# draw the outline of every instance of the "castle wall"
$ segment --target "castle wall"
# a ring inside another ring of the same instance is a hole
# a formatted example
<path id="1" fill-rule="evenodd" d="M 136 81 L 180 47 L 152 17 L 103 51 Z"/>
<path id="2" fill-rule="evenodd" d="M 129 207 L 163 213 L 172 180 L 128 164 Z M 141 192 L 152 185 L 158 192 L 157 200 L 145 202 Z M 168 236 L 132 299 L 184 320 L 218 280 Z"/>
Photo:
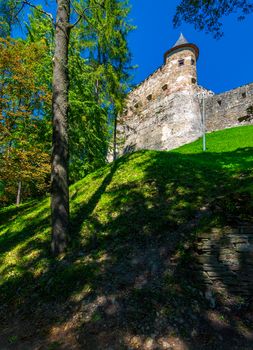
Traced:
<path id="1" fill-rule="evenodd" d="M 124 140 L 124 142 L 121 153 L 141 149 L 148 149 L 165 150 L 177 147 L 187 142 L 191 142 L 200 136 L 200 111 L 198 102 L 194 95 L 197 90 L 196 61 L 195 53 L 190 49 L 184 49 L 174 53 L 167 61 L 165 65 L 160 68 L 133 91 L 129 94 L 126 109 L 121 121 L 119 130 Z M 179 60 L 184 60 L 184 66 L 179 66 Z"/>
<path id="2" fill-rule="evenodd" d="M 201 134 L 201 124 L 200 107 L 197 98 L 193 95 L 202 88 L 193 84 L 181 84 L 181 87 L 177 86 L 171 87 L 169 82 L 170 76 L 169 67 L 163 66 L 158 70 L 128 96 L 127 111 L 123 118 L 123 125 L 120 131 L 124 138 L 124 143 L 122 146 L 122 153 L 139 149 L 169 150 L 193 141 L 197 139 Z M 209 132 L 242 125 L 252 124 L 253 120 L 244 120 L 247 115 L 247 108 L 253 105 L 253 83 L 205 99 L 206 123 L 206 130 Z M 151 100 L 147 99 L 150 95 L 153 91 Z M 166 89 L 163 87 L 167 84 Z"/>
<path id="3" fill-rule="evenodd" d="M 187 90 L 185 93 L 177 93 L 169 95 L 166 95 L 157 99 L 147 107 L 142 109 L 139 113 L 134 115 L 128 122 L 124 124 L 124 132 L 126 139 L 124 146 L 126 151 L 141 149 L 155 149 L 162 150 L 171 149 L 185 143 L 195 139 L 200 135 L 200 115 L 197 122 L 195 116 L 200 114 L 198 105 L 192 94 L 187 94 Z M 189 108 L 185 108 L 186 104 Z"/>
<path id="4" fill-rule="evenodd" d="M 197 54 L 193 44 L 176 46 L 169 51 L 165 64 L 157 70 L 131 92 L 128 96 L 125 110 L 119 121 L 118 131 L 119 139 L 119 154 L 140 149 L 169 150 L 193 141 L 200 137 L 202 133 L 200 103 L 196 95 L 197 92 L 206 90 L 197 84 L 196 56 Z M 246 120 L 247 112 L 247 108 L 253 105 L 253 83 L 205 99 L 206 123 L 206 131 L 212 131 L 219 130 L 231 127 L 253 123 L 253 120 Z"/>
<path id="5" fill-rule="evenodd" d="M 222 129 L 241 125 L 252 124 L 252 121 L 248 121 L 248 122 L 244 120 L 247 113 L 247 108 L 253 105 L 253 83 L 234 89 L 227 92 L 215 95 L 207 99 L 206 104 L 206 126 L 208 131 L 213 131 Z"/>

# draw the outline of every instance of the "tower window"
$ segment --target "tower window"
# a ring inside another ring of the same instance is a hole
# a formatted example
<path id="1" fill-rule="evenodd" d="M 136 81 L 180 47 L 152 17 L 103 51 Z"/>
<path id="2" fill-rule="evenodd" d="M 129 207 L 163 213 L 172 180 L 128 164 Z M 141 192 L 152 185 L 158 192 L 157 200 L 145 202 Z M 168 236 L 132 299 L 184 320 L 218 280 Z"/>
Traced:
<path id="1" fill-rule="evenodd" d="M 151 94 L 147 96 L 147 100 L 150 101 L 152 100 L 152 94 Z"/>
<path id="2" fill-rule="evenodd" d="M 219 100 L 216 102 L 220 105 L 218 106 L 221 106 L 222 102 L 223 101 Z"/>
<path id="3" fill-rule="evenodd" d="M 178 64 L 179 66 L 183 66 L 184 64 L 184 59 L 180 59 L 178 62 Z"/>
<path id="4" fill-rule="evenodd" d="M 196 80 L 197 79 L 193 78 L 191 80 L 193 84 L 196 84 Z"/>
<path id="5" fill-rule="evenodd" d="M 193 59 L 191 59 L 191 65 L 194 65 L 195 64 L 195 60 Z"/>
<path id="6" fill-rule="evenodd" d="M 168 86 L 167 84 L 166 84 L 162 86 L 162 90 L 164 91 L 167 90 Z"/>
<path id="7" fill-rule="evenodd" d="M 246 98 L 246 92 L 244 92 L 243 94 L 242 92 L 242 97 L 245 98 Z"/>

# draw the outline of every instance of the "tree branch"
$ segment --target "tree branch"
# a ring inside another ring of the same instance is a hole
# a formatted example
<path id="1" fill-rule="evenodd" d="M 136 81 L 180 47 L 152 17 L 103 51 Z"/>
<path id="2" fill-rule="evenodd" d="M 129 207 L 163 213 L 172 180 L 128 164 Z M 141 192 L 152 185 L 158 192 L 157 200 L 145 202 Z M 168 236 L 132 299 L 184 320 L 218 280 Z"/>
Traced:
<path id="1" fill-rule="evenodd" d="M 26 5 L 27 5 L 35 9 L 41 13 L 42 13 L 47 16 L 51 19 L 52 23 L 54 23 L 53 15 L 52 14 L 45 11 L 39 7 L 33 4 L 28 0 L 23 0 L 23 4 Z"/>
<path id="2" fill-rule="evenodd" d="M 25 3 L 23 2 L 20 8 L 14 16 L 14 19 L 15 17 L 18 21 L 18 16 L 19 14 L 23 9 L 25 5 Z"/>
<path id="3" fill-rule="evenodd" d="M 103 3 L 98 3 L 98 2 L 94 0 L 94 1 L 96 4 L 96 6 L 90 6 L 86 8 L 80 14 L 79 12 L 75 7 L 72 1 L 70 1 L 73 8 L 76 13 L 79 17 L 78 18 L 74 23 L 70 25 L 71 27 L 72 28 L 76 26 L 81 20 L 82 18 L 87 21 L 90 25 L 92 25 L 87 16 L 86 17 L 86 12 L 93 8 L 97 8 L 99 5 L 102 8 L 104 8 L 104 0 L 101 2 Z"/>
<path id="4" fill-rule="evenodd" d="M 70 27 L 73 28 L 82 20 L 80 19 L 85 19 L 90 25 L 90 23 L 87 16 L 86 17 L 86 12 L 90 9 L 89 7 L 84 9 L 82 13 L 80 14 L 76 9 L 72 3 L 72 6 L 74 10 L 77 14 L 79 16 L 77 20 L 72 24 L 71 23 Z"/>

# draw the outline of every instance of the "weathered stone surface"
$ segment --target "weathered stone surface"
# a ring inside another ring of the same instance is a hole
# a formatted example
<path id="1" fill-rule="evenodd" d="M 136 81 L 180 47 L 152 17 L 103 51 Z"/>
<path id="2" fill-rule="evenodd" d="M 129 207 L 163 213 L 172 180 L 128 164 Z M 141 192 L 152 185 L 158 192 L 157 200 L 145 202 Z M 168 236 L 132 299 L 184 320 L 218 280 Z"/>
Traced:
<path id="1" fill-rule="evenodd" d="M 200 137 L 202 132 L 202 125 L 200 107 L 200 102 L 195 93 L 207 90 L 197 84 L 196 53 L 191 47 L 186 47 L 173 51 L 167 58 L 165 64 L 158 69 L 131 92 L 128 96 L 126 107 L 123 115 L 121 116 L 118 129 L 119 142 L 118 146 L 120 154 L 129 152 L 140 149 L 169 150 L 191 142 Z M 253 120 L 245 120 L 247 113 L 247 108 L 253 104 L 253 84 L 249 84 L 230 91 L 209 97 L 205 99 L 206 131 L 220 130 L 226 128 L 253 123 Z M 179 64 L 183 61 L 183 65 Z"/>
<path id="2" fill-rule="evenodd" d="M 196 60 L 195 52 L 189 48 L 184 48 L 184 50 L 177 51 L 167 58 L 166 63 L 129 94 L 126 109 L 121 121 L 118 131 L 122 136 L 124 140 L 124 144 L 122 149 L 122 153 L 139 149 L 149 149 L 166 150 L 171 149 L 192 141 L 199 137 L 201 133 L 201 118 L 198 100 L 195 94 L 199 89 L 197 85 Z M 184 64 L 179 66 L 180 60 L 184 60 Z"/>
<path id="3" fill-rule="evenodd" d="M 207 130 L 210 131 L 220 130 L 226 128 L 237 126 L 244 125 L 252 123 L 252 121 L 245 121 L 244 119 L 247 115 L 247 108 L 253 104 L 253 83 L 234 89 L 230 91 L 209 97 L 206 102 L 206 110 Z"/>
<path id="4" fill-rule="evenodd" d="M 252 295 L 253 291 L 253 243 L 251 239 L 253 232 L 253 227 L 247 227 L 246 231 L 243 226 L 237 229 L 224 229 L 223 233 L 221 229 L 214 230 L 210 233 L 203 234 L 198 238 L 198 242 L 196 244 L 196 249 L 195 260 L 196 258 L 195 271 L 196 275 L 200 277 L 205 285 L 215 285 L 218 283 L 219 286 L 233 293 L 238 293 L 244 295 Z"/>

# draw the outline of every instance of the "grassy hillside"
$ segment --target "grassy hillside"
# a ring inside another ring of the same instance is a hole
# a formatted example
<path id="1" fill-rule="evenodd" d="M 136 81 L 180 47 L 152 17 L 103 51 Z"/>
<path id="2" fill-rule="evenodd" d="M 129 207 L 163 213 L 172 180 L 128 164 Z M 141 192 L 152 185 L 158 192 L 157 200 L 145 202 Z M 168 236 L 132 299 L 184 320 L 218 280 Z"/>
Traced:
<path id="1" fill-rule="evenodd" d="M 206 306 L 187 270 L 184 248 L 196 238 L 199 232 L 207 231 L 213 227 L 227 225 L 234 226 L 241 222 L 252 220 L 253 199 L 253 126 L 245 126 L 207 134 L 207 153 L 201 151 L 201 140 L 182 147 L 171 152 L 141 151 L 124 156 L 117 161 L 91 174 L 71 187 L 71 228 L 72 240 L 68 253 L 55 260 L 50 257 L 50 234 L 49 199 L 22 204 L 18 209 L 14 206 L 0 210 L 0 313 L 5 330 L 2 334 L 4 346 L 15 349 L 18 344 L 24 344 L 24 349 L 33 349 L 33 341 L 42 342 L 45 349 L 62 348 L 69 341 L 68 348 L 78 349 L 85 345 L 87 349 L 107 349 L 107 342 L 113 345 L 115 349 L 138 348 L 129 339 L 137 335 L 144 343 L 154 334 L 170 334 L 178 337 L 189 346 L 188 340 L 194 328 L 204 321 L 198 315 Z M 20 321 L 10 329 L 12 317 Z M 198 306 L 194 307 L 191 300 L 200 298 Z M 28 332 L 28 338 L 22 338 Z M 186 326 L 184 316 L 188 320 Z"/>

